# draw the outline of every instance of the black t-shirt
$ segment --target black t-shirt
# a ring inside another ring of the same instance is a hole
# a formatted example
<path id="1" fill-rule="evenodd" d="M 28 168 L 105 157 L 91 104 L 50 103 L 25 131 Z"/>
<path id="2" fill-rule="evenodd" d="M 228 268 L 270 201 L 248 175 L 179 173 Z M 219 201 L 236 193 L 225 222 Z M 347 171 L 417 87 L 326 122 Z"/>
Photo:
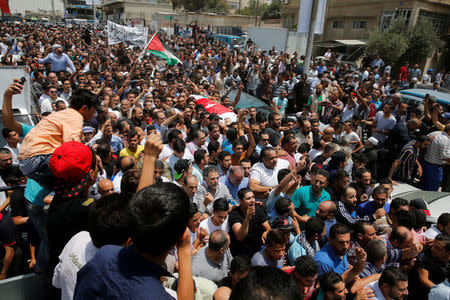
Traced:
<path id="1" fill-rule="evenodd" d="M 10 197 L 11 218 L 12 217 L 27 217 L 28 215 L 26 208 L 26 203 L 24 195 L 24 191 L 23 189 L 19 189 L 13 191 Z M 21 232 L 25 232 L 26 228 L 25 224 L 17 225 L 17 229 Z"/>
<path id="2" fill-rule="evenodd" d="M 24 191 L 23 189 L 19 189 L 13 191 L 10 197 L 10 201 L 11 215 L 13 217 L 19 216 L 26 217 L 28 216 L 26 209 L 26 204 L 24 195 Z"/>
<path id="3" fill-rule="evenodd" d="M 64 198 L 55 196 L 50 206 L 48 214 L 47 229 L 50 257 L 50 267 L 55 267 L 59 255 L 68 241 L 78 232 L 88 230 L 88 215 L 90 210 L 90 206 L 94 200 L 93 198 L 87 198 L 81 195 L 73 198 Z"/>
<path id="4" fill-rule="evenodd" d="M 442 283 L 446 278 L 446 272 L 449 271 L 450 263 L 446 263 L 439 260 L 433 257 L 431 252 L 431 248 L 429 248 L 418 255 L 415 264 L 414 268 L 410 275 L 409 286 L 410 294 L 414 294 L 416 299 L 427 299 L 430 290 L 421 285 L 419 280 L 418 271 L 419 268 L 426 269 L 429 273 L 428 277 L 435 285 Z"/>
<path id="5" fill-rule="evenodd" d="M 272 146 L 275 147 L 280 144 L 281 134 L 278 130 L 274 130 L 273 128 L 269 127 L 267 128 L 263 131 L 269 135 L 269 141 Z"/>
<path id="6" fill-rule="evenodd" d="M 16 242 L 17 233 L 16 228 L 13 222 L 9 216 L 4 214 L 0 213 L 0 246 L 4 247 L 5 246 L 13 246 Z"/>
<path id="7" fill-rule="evenodd" d="M 256 206 L 255 215 L 250 219 L 248 234 L 245 238 L 243 242 L 237 240 L 234 233 L 232 229 L 233 225 L 237 223 L 241 223 L 242 224 L 245 218 L 245 214 L 241 210 L 239 206 L 235 206 L 229 214 L 230 236 L 231 240 L 230 247 L 231 252 L 233 256 L 240 255 L 246 255 L 251 258 L 254 254 L 260 250 L 262 245 L 262 241 L 261 237 L 265 230 L 262 224 L 267 221 L 267 217 L 262 207 Z"/>

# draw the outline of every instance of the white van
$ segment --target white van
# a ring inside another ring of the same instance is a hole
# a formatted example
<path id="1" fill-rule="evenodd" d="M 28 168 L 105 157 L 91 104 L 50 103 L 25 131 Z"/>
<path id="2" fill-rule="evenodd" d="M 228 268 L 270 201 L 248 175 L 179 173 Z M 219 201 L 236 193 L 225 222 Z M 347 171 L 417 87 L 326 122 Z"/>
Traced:
<path id="1" fill-rule="evenodd" d="M 22 66 L 0 66 L 0 110 L 2 109 L 3 103 L 3 95 L 8 86 L 12 83 L 14 78 L 20 79 L 25 76 L 26 80 L 24 84 L 24 88 L 21 94 L 13 96 L 12 104 L 13 108 L 14 116 L 17 121 L 23 123 L 30 125 L 35 125 L 35 118 L 33 113 L 34 109 L 34 102 L 32 98 L 32 84 L 31 79 L 29 75 Z M 4 146 L 6 142 L 0 134 L 0 147 Z M 4 128 L 1 120 L 1 113 L 0 115 L 0 131 Z"/>

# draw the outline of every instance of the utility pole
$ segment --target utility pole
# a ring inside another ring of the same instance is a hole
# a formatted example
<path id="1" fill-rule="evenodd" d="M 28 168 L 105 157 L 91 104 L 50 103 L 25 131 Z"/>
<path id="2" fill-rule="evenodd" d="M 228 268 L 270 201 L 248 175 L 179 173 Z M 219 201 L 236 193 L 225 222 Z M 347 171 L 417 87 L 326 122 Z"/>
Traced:
<path id="1" fill-rule="evenodd" d="M 255 26 L 257 26 L 259 11 L 259 0 L 256 0 L 255 15 Z"/>
<path id="2" fill-rule="evenodd" d="M 54 0 L 51 0 L 52 14 L 52 19 L 55 20 L 56 20 L 55 11 L 55 9 Z"/>
<path id="3" fill-rule="evenodd" d="M 95 1 L 92 2 L 93 15 L 93 19 L 94 23 L 93 28 L 96 29 L 96 14 L 95 3 L 94 3 Z"/>
<path id="4" fill-rule="evenodd" d="M 311 15 L 310 19 L 309 28 L 306 51 L 305 60 L 303 64 L 303 72 L 305 73 L 309 72 L 309 70 L 311 62 L 312 51 L 314 39 L 314 35 L 316 19 L 317 15 L 318 5 L 320 0 L 312 0 L 313 3 L 311 11 Z"/>

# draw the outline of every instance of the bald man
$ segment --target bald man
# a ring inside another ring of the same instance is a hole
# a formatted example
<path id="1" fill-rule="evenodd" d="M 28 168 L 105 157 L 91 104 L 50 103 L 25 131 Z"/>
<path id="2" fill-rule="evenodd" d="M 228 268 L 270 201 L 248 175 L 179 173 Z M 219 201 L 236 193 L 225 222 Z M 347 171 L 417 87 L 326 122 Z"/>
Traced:
<path id="1" fill-rule="evenodd" d="M 337 206 L 334 201 L 329 200 L 325 200 L 327 201 L 322 201 L 319 205 L 318 209 L 316 211 L 316 216 L 324 220 L 325 224 L 325 232 L 326 232 L 322 240 L 325 244 L 328 240 L 328 237 L 330 229 L 332 225 L 336 224 L 336 222 L 335 215 L 337 210 Z"/>
<path id="2" fill-rule="evenodd" d="M 123 174 L 128 170 L 134 168 L 136 165 L 136 161 L 134 157 L 130 156 L 123 156 L 125 157 L 120 157 L 117 162 L 118 162 L 120 171 L 117 173 L 113 180 L 114 189 L 116 193 L 120 193 L 121 192 L 121 188 L 120 187 Z"/>
<path id="3" fill-rule="evenodd" d="M 197 190 L 198 184 L 198 180 L 196 176 L 191 174 L 189 174 L 185 176 L 183 186 L 184 190 L 189 197 L 189 198 L 192 203 L 195 194 Z"/>
<path id="4" fill-rule="evenodd" d="M 112 194 L 115 192 L 113 182 L 109 179 L 101 179 L 97 184 L 99 193 L 102 197 L 108 195 Z"/>

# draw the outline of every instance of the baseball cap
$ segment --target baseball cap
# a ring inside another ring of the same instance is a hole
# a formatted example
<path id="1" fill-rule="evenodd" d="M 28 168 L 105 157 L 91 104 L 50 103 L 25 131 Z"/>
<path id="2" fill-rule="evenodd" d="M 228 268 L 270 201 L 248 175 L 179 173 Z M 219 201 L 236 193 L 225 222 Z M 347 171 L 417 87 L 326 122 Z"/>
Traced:
<path id="1" fill-rule="evenodd" d="M 430 212 L 426 203 L 422 198 L 417 198 L 410 201 L 410 207 L 413 207 L 417 209 L 421 210 L 428 216 L 430 216 Z"/>
<path id="2" fill-rule="evenodd" d="M 290 230 L 294 229 L 294 227 L 290 222 L 288 217 L 286 216 L 277 216 L 272 223 L 272 227 L 273 229 Z"/>
<path id="3" fill-rule="evenodd" d="M 378 140 L 377 139 L 373 137 L 369 137 L 368 141 L 374 145 L 376 145 L 374 146 L 378 145 Z"/>
<path id="4" fill-rule="evenodd" d="M 93 133 L 93 127 L 89 126 L 84 126 L 82 130 L 83 133 Z"/>
<path id="5" fill-rule="evenodd" d="M 64 197 L 71 197 L 76 196 L 84 189 L 87 184 L 87 178 L 95 157 L 91 149 L 87 146 L 79 142 L 69 141 L 56 148 L 49 161 L 49 167 L 55 177 L 55 193 Z"/>
<path id="6" fill-rule="evenodd" d="M 174 166 L 174 179 L 177 180 L 182 177 L 183 173 L 187 171 L 188 170 L 190 165 L 189 160 L 185 159 L 181 159 L 177 161 Z"/>

